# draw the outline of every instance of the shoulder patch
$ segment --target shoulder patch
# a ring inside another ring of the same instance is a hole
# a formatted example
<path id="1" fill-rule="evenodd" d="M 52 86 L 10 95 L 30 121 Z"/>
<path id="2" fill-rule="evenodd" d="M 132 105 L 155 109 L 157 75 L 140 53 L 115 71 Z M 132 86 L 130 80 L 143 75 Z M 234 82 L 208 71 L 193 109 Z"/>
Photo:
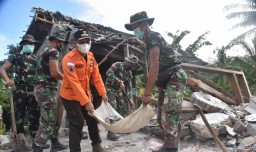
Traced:
<path id="1" fill-rule="evenodd" d="M 74 72 L 75 70 L 75 66 L 74 62 L 70 61 L 67 61 L 67 68 L 69 72 Z"/>

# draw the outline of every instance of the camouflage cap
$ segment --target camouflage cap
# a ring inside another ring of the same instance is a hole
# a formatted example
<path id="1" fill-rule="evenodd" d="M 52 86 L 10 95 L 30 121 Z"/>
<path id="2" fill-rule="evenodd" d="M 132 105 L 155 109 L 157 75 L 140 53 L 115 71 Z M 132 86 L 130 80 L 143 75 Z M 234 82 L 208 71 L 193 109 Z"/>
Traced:
<path id="1" fill-rule="evenodd" d="M 76 31 L 74 34 L 74 40 L 90 39 L 90 35 L 88 31 L 80 29 L 81 30 Z"/>
<path id="2" fill-rule="evenodd" d="M 124 59 L 127 61 L 131 63 L 136 64 L 138 63 L 138 59 L 135 55 L 131 55 L 126 58 Z"/>
<path id="3" fill-rule="evenodd" d="M 34 43 L 38 43 L 37 42 L 34 38 L 34 36 L 27 34 L 25 34 L 22 39 L 22 40 L 19 44 L 21 45 L 26 41 Z"/>
<path id="4" fill-rule="evenodd" d="M 50 35 L 48 39 L 50 40 L 57 39 L 64 42 L 64 43 L 68 43 L 70 42 L 66 41 L 66 35 L 65 31 L 59 30 L 54 31 L 51 35 Z"/>
<path id="5" fill-rule="evenodd" d="M 153 24 L 154 20 L 154 18 L 148 18 L 147 13 L 144 11 L 140 12 L 139 12 L 135 14 L 130 17 L 130 23 L 125 24 L 125 28 L 130 31 L 133 31 L 132 26 L 134 24 L 142 21 L 146 21 L 150 26 Z"/>

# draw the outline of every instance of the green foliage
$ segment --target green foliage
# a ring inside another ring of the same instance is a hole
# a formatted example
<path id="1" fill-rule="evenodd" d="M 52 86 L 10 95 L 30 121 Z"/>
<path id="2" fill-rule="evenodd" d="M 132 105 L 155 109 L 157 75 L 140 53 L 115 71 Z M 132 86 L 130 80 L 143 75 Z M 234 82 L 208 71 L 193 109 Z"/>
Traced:
<path id="1" fill-rule="evenodd" d="M 11 45 L 7 45 L 7 49 L 9 50 L 7 54 L 4 55 L 7 55 L 14 54 L 18 52 L 19 52 L 19 45 L 16 45 L 16 46 L 12 44 Z"/>
<path id="2" fill-rule="evenodd" d="M 9 107 L 8 98 L 8 93 L 6 89 L 5 84 L 1 78 L 0 80 L 0 105 L 4 108 L 8 108 Z"/>
<path id="3" fill-rule="evenodd" d="M 243 41 L 238 42 L 234 43 L 230 43 L 229 45 L 225 46 L 223 46 L 214 50 L 214 53 L 217 54 L 217 59 L 211 66 L 220 68 L 225 69 L 237 71 L 242 71 L 245 75 L 247 81 L 251 92 L 252 94 L 256 94 L 256 77 L 255 79 L 256 71 L 256 66 L 255 68 L 256 62 L 255 58 L 256 54 L 256 42 L 255 44 L 256 40 L 255 38 L 251 41 L 253 41 L 253 47 L 251 46 L 247 43 Z M 228 77 L 224 75 L 216 74 L 207 74 L 206 77 L 213 81 L 216 84 L 222 88 L 228 91 L 232 92 L 232 87 Z M 236 45 L 241 45 L 247 53 L 248 54 L 242 57 L 231 57 L 227 56 L 226 51 Z"/>
<path id="4" fill-rule="evenodd" d="M 196 41 L 195 41 L 186 48 L 185 51 L 191 54 L 194 54 L 195 56 L 195 52 L 199 50 L 201 47 L 209 45 L 212 45 L 212 43 L 206 40 L 206 35 L 210 33 L 208 32 L 205 33 L 198 37 Z M 167 32 L 167 35 L 172 38 L 172 41 L 171 46 L 175 49 L 180 49 L 183 47 L 180 44 L 181 40 L 187 35 L 190 34 L 190 31 L 184 30 L 186 31 L 181 31 L 181 33 L 178 29 L 175 34 L 171 33 L 172 32 Z"/>
<path id="5" fill-rule="evenodd" d="M 0 104 L 2 107 L 2 109 L 6 109 L 9 108 L 10 104 L 9 106 L 8 99 L 8 93 L 5 88 L 5 85 L 2 79 L 0 79 Z M 5 135 L 6 133 L 6 127 L 2 120 L 0 120 L 0 135 Z"/>
<path id="6" fill-rule="evenodd" d="M 6 129 L 6 127 L 2 120 L 0 120 L 0 135 L 6 135 L 7 134 Z"/>
<path id="7" fill-rule="evenodd" d="M 206 40 L 206 35 L 210 33 L 208 32 L 205 33 L 198 37 L 198 39 L 188 46 L 185 50 L 185 51 L 190 53 L 192 54 L 196 54 L 194 53 L 202 47 L 205 46 L 212 45 L 212 43 Z"/>
<path id="8" fill-rule="evenodd" d="M 172 38 L 173 41 L 172 42 L 171 46 L 176 49 L 181 48 L 182 48 L 180 44 L 181 40 L 188 34 L 191 32 L 186 30 L 185 31 L 181 31 L 181 33 L 178 29 L 175 34 L 168 32 L 167 33 L 168 36 Z"/>

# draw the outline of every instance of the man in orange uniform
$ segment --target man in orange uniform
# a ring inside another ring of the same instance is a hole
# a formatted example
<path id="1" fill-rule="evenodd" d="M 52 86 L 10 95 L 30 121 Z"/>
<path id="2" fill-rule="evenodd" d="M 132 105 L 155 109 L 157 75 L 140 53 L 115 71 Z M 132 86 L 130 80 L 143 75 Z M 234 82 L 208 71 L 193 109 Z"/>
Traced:
<path id="1" fill-rule="evenodd" d="M 62 99 L 63 104 L 67 113 L 67 117 L 69 122 L 70 127 L 69 138 L 69 144 L 70 152 L 81 152 L 80 141 L 81 143 L 83 124 L 84 126 L 84 118 L 86 121 L 88 126 L 88 130 L 90 138 L 92 142 L 93 152 L 104 152 L 104 149 L 100 146 L 101 140 L 99 133 L 98 124 L 96 119 L 88 114 L 88 113 L 92 114 L 94 110 L 94 106 L 92 102 L 92 96 L 90 92 L 90 78 L 92 75 L 93 83 L 102 99 L 106 103 L 108 100 L 105 87 L 100 73 L 99 72 L 98 65 L 94 57 L 93 53 L 89 51 L 91 46 L 91 41 L 90 36 L 88 32 L 84 30 L 79 30 L 74 33 L 74 45 L 75 47 L 72 51 L 65 55 L 62 61 L 62 64 L 64 76 L 61 87 L 60 91 L 60 95 Z"/>

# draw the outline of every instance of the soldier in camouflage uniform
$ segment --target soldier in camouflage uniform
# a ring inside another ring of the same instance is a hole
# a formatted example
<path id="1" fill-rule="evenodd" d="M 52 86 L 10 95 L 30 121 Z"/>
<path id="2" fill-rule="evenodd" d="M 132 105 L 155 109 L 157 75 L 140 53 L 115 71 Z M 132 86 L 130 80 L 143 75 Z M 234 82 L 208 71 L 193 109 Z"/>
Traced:
<path id="1" fill-rule="evenodd" d="M 123 116 L 127 116 L 129 114 L 128 111 L 128 104 L 131 104 L 133 108 L 135 107 L 134 103 L 132 99 L 132 87 L 131 85 L 132 75 L 131 71 L 138 66 L 138 59 L 135 55 L 131 55 L 126 58 L 125 57 L 125 62 L 117 62 L 112 65 L 108 70 L 106 73 L 107 76 L 106 81 L 106 90 L 107 88 L 109 102 L 116 111 Z M 107 137 L 107 139 L 112 140 L 118 140 L 118 136 L 112 132 L 108 132 Z M 126 92 L 131 102 L 132 103 L 127 103 L 130 101 L 126 101 L 122 92 L 122 90 Z"/>
<path id="2" fill-rule="evenodd" d="M 40 125 L 34 140 L 33 149 L 34 152 L 42 152 L 42 146 L 46 143 L 48 139 L 51 139 L 51 152 L 53 152 L 67 149 L 69 147 L 60 143 L 58 139 L 58 131 L 59 127 L 57 123 L 57 80 L 62 80 L 64 75 L 59 71 L 58 66 L 58 62 L 59 52 L 67 41 L 65 40 L 66 38 L 65 32 L 60 30 L 56 30 L 48 39 L 49 43 L 48 47 L 44 48 L 41 53 L 37 65 L 37 72 L 38 80 L 34 90 L 34 92 L 36 99 L 39 104 L 40 108 Z"/>
<path id="3" fill-rule="evenodd" d="M 40 111 L 33 92 L 36 79 L 35 75 L 36 71 L 37 57 L 33 53 L 36 42 L 33 36 L 27 34 L 23 36 L 21 43 L 20 41 L 21 52 L 13 54 L 10 54 L 7 60 L 1 68 L 0 74 L 5 81 L 8 87 L 15 87 L 13 94 L 16 121 L 17 133 L 24 133 L 24 121 L 26 113 L 29 121 L 29 131 L 32 139 L 35 137 L 39 124 Z M 14 83 L 8 76 L 7 71 L 14 66 Z"/>
<path id="4" fill-rule="evenodd" d="M 150 65 L 149 72 L 148 80 L 144 91 L 144 95 L 141 97 L 142 101 L 145 105 L 152 101 L 150 95 L 154 85 L 158 87 L 159 96 L 158 101 L 158 121 L 160 125 L 163 130 L 164 136 L 164 142 L 163 146 L 159 149 L 152 151 L 165 152 L 174 152 L 178 151 L 179 142 L 180 138 L 180 124 L 182 108 L 182 104 L 183 94 L 186 84 L 187 75 L 180 67 L 181 62 L 177 56 L 177 52 L 167 43 L 160 33 L 156 32 L 150 30 L 150 26 L 153 24 L 154 18 L 148 18 L 147 13 L 144 11 L 135 14 L 130 17 L 130 23 L 125 24 L 125 28 L 130 31 L 134 31 L 134 35 L 138 38 L 143 40 L 146 45 L 146 54 L 148 57 Z"/>

